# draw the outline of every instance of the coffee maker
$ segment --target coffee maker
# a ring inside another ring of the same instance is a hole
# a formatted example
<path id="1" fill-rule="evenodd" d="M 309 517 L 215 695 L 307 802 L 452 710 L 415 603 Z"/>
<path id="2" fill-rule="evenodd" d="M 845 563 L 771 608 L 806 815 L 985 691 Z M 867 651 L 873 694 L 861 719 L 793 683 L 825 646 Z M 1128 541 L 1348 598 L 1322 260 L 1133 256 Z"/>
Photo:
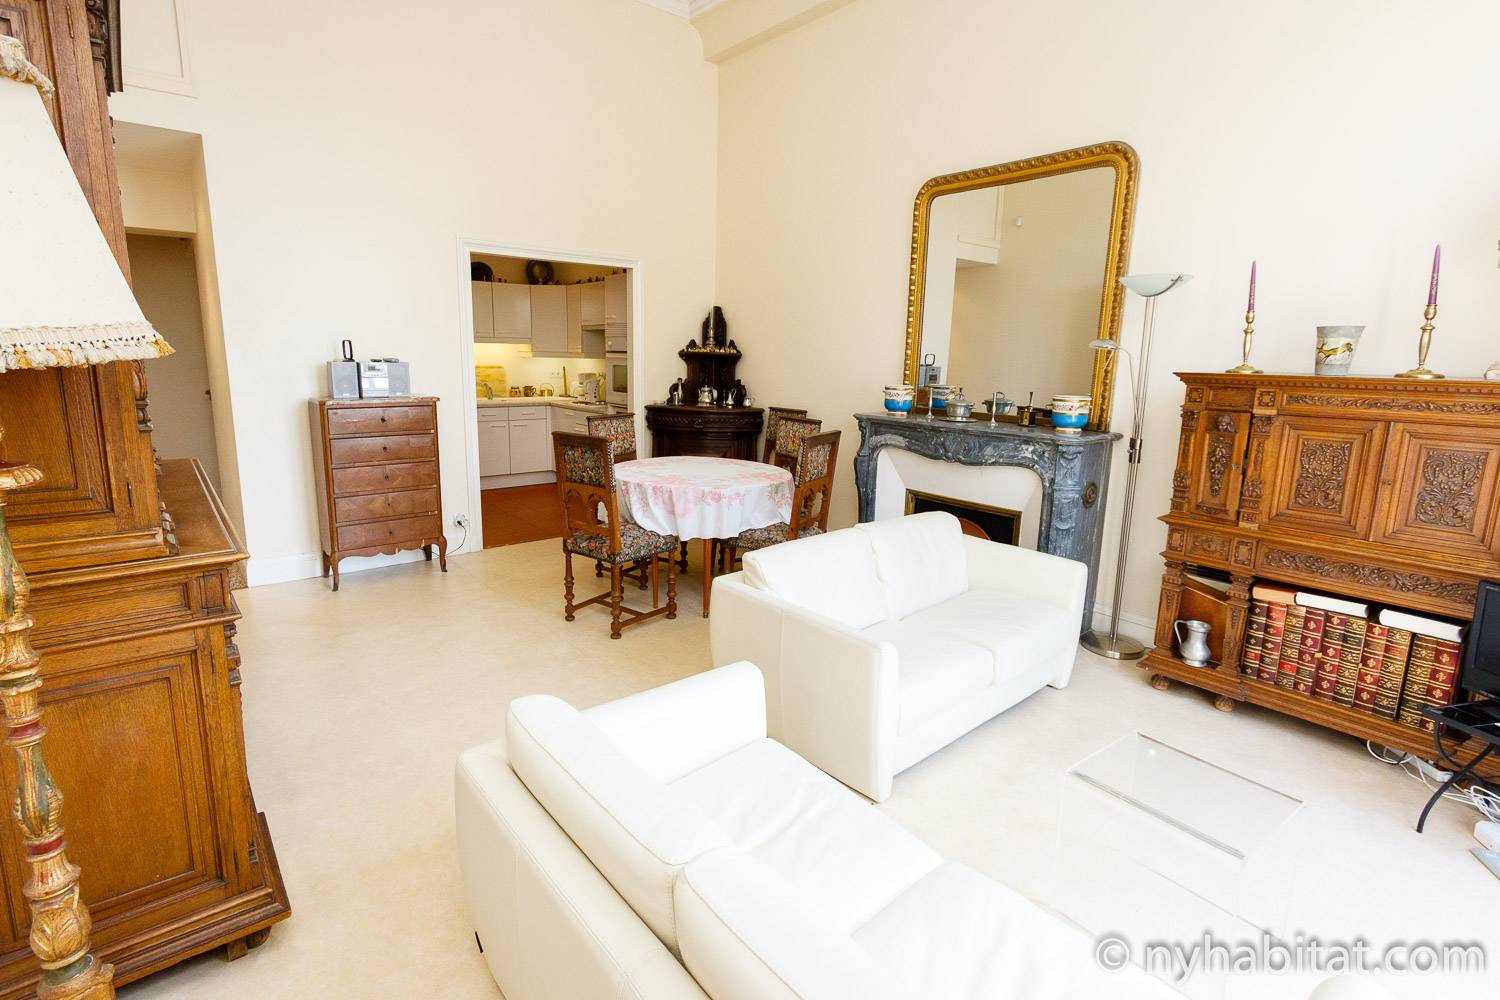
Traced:
<path id="1" fill-rule="evenodd" d="M 583 402 L 596 403 L 600 401 L 601 385 L 602 376 L 598 373 L 592 372 L 584 372 L 579 374 L 579 391 Z"/>

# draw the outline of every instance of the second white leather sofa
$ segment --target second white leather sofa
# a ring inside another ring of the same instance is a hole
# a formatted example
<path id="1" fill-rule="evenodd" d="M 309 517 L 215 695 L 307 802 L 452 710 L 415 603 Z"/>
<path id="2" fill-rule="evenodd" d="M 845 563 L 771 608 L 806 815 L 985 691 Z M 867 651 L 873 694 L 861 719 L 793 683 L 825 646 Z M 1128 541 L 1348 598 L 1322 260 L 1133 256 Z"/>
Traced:
<path id="1" fill-rule="evenodd" d="M 743 660 L 756 663 L 765 674 L 769 733 L 821 769 L 879 802 L 890 796 L 894 776 L 1047 685 L 1063 688 L 1071 677 L 1087 583 L 1084 563 L 964 535 L 952 514 L 933 512 L 871 522 L 745 554 L 743 572 L 722 576 L 713 583 L 712 655 L 715 666 Z"/>

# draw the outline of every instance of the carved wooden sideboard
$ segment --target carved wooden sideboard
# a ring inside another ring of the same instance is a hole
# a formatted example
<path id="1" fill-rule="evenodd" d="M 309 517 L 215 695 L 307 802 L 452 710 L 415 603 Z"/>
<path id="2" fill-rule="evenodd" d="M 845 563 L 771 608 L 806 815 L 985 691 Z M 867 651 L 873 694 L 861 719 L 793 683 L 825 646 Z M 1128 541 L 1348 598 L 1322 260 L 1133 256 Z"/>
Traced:
<path id="1" fill-rule="evenodd" d="M 761 408 L 652 404 L 645 407 L 647 428 L 652 434 L 652 456 L 697 455 L 755 461 L 757 440 L 763 426 L 764 412 Z"/>
<path id="2" fill-rule="evenodd" d="M 1141 664 L 1160 678 L 1177 679 L 1216 693 L 1223 709 L 1243 700 L 1425 757 L 1433 752 L 1430 735 L 1372 715 L 1241 677 L 1238 663 L 1248 621 L 1249 590 L 1256 581 L 1275 582 L 1463 620 L 1471 618 L 1479 580 L 1500 577 L 1500 383 L 1475 380 L 1417 381 L 1389 378 L 1208 374 L 1178 374 L 1186 386 L 1170 511 L 1155 645 Z M 1208 668 L 1189 666 L 1173 652 L 1172 625 L 1179 616 L 1185 570 L 1196 565 L 1229 572 L 1228 612 L 1219 663 Z"/>

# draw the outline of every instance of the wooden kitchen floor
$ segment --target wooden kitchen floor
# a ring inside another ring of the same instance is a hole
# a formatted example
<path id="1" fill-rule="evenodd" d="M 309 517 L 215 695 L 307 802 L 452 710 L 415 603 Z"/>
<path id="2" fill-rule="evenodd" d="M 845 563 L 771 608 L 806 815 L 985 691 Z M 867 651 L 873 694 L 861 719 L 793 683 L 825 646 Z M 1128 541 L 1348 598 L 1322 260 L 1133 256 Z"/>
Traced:
<path id="1" fill-rule="evenodd" d="M 486 490 L 481 491 L 484 548 L 488 548 L 563 536 L 563 523 L 556 483 Z"/>

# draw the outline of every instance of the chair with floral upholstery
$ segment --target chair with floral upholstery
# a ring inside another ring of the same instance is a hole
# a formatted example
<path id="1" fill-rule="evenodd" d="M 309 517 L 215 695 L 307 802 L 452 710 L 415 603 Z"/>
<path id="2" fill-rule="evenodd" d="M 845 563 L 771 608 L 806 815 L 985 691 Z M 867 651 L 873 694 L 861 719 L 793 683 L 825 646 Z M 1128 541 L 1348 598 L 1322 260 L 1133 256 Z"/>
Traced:
<path id="1" fill-rule="evenodd" d="M 611 613 L 611 639 L 619 639 L 623 628 L 663 615 L 670 619 L 676 618 L 677 536 L 657 534 L 635 524 L 623 523 L 618 509 L 612 443 L 606 438 L 554 431 L 555 464 L 564 520 L 563 550 L 565 558 L 565 620 L 572 621 L 577 610 L 590 605 L 608 603 Z M 610 567 L 610 591 L 574 604 L 574 579 L 572 557 L 576 554 Z M 652 586 L 652 611 L 642 611 L 622 606 L 623 574 L 628 565 L 639 562 L 649 563 Z M 667 591 L 665 607 L 659 606 L 658 563 L 663 556 L 667 565 Z"/>
<path id="2" fill-rule="evenodd" d="M 762 461 L 766 464 L 772 464 L 777 434 L 782 420 L 788 417 L 807 417 L 807 409 L 800 409 L 780 407 L 767 407 L 766 427 Z"/>
<path id="3" fill-rule="evenodd" d="M 805 438 L 818 434 L 821 429 L 821 420 L 807 417 L 783 417 L 779 423 L 776 442 L 772 457 L 772 463 L 791 472 L 795 475 L 802 442 Z"/>
<path id="4" fill-rule="evenodd" d="M 800 537 L 806 537 L 826 532 L 840 436 L 839 430 L 802 437 L 794 475 L 794 489 L 791 520 L 744 531 L 727 543 L 726 569 L 731 568 L 739 552 L 759 549 Z"/>
<path id="5" fill-rule="evenodd" d="M 586 418 L 587 431 L 590 436 L 606 438 L 611 442 L 615 463 L 637 460 L 637 447 L 635 429 L 635 413 L 618 413 L 607 415 L 591 415 Z"/>

